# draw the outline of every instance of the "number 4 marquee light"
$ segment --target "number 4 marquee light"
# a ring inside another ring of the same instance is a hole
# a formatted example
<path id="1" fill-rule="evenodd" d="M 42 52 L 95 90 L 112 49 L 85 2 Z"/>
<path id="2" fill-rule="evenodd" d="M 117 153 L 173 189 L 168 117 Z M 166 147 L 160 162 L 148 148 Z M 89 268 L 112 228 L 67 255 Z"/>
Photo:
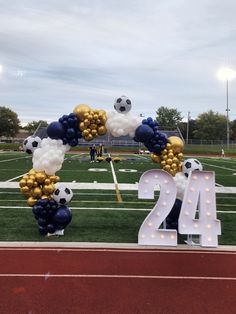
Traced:
<path id="1" fill-rule="evenodd" d="M 221 234 L 221 228 L 220 221 L 216 219 L 215 177 L 213 172 L 202 171 L 200 172 L 192 172 L 189 177 L 180 213 L 178 225 L 180 234 L 192 234 L 200 236 L 200 245 L 204 247 L 216 247 L 218 244 L 218 235 Z M 145 172 L 141 177 L 139 183 L 139 198 L 150 199 L 154 199 L 154 189 L 156 185 L 160 185 L 160 195 L 158 200 L 153 209 L 146 218 L 140 228 L 138 238 L 139 245 L 162 245 L 177 246 L 177 234 L 176 230 L 158 229 L 170 212 L 174 204 L 176 197 L 176 186 L 172 176 L 162 170 L 155 169 Z M 196 213 L 198 213 L 198 219 L 196 219 Z"/>

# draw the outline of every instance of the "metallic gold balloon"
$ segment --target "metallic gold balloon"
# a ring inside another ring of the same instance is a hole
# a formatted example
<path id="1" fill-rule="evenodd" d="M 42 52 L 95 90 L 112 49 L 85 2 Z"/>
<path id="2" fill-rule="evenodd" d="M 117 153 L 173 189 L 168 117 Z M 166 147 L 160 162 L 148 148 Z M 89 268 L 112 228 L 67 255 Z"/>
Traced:
<path id="1" fill-rule="evenodd" d="M 93 130 L 97 129 L 97 125 L 95 124 L 91 124 L 90 127 L 91 130 Z"/>
<path id="2" fill-rule="evenodd" d="M 47 185 L 51 184 L 51 181 L 48 177 L 46 180 L 45 178 L 44 184 Z"/>
<path id="3" fill-rule="evenodd" d="M 46 174 L 43 172 L 40 172 L 36 173 L 36 174 L 35 178 L 36 176 L 36 181 L 39 183 L 43 183 L 46 178 Z"/>
<path id="4" fill-rule="evenodd" d="M 174 154 L 171 152 L 168 153 L 168 158 L 173 159 L 174 158 Z"/>
<path id="5" fill-rule="evenodd" d="M 88 135 L 83 138 L 87 141 L 91 141 L 93 138 L 93 136 L 90 132 Z"/>
<path id="6" fill-rule="evenodd" d="M 181 138 L 180 138 L 176 136 L 172 136 L 168 138 L 168 142 L 172 145 L 172 150 L 173 148 L 174 153 L 179 153 L 183 151 L 184 144 Z"/>
<path id="7" fill-rule="evenodd" d="M 98 126 L 100 123 L 101 125 L 101 120 L 99 119 L 98 118 L 96 122 Z"/>
<path id="8" fill-rule="evenodd" d="M 36 175 L 36 171 L 33 169 L 32 168 L 29 172 L 29 175 Z"/>
<path id="9" fill-rule="evenodd" d="M 169 171 L 170 169 L 170 165 L 165 165 L 163 169 L 166 171 Z"/>
<path id="10" fill-rule="evenodd" d="M 29 206 L 34 206 L 36 203 L 37 199 L 35 199 L 35 198 L 31 196 L 31 197 L 28 198 L 27 202 Z"/>
<path id="11" fill-rule="evenodd" d="M 42 194 L 41 199 L 49 199 L 50 198 L 49 195 L 43 195 Z"/>
<path id="12" fill-rule="evenodd" d="M 161 161 L 161 157 L 155 154 L 151 154 L 151 158 L 153 162 L 158 163 L 162 162 Z"/>
<path id="13" fill-rule="evenodd" d="M 40 184 L 36 181 L 34 181 L 33 187 L 38 187 L 39 185 Z"/>
<path id="14" fill-rule="evenodd" d="M 178 156 L 179 160 L 182 160 L 184 155 L 182 154 L 184 153 L 180 153 L 176 156 Z"/>
<path id="15" fill-rule="evenodd" d="M 90 122 L 93 118 L 93 115 L 89 114 L 88 118 L 87 118 Z"/>
<path id="16" fill-rule="evenodd" d="M 166 162 L 169 166 L 170 165 L 172 164 L 172 158 L 171 160 L 170 158 L 166 160 Z"/>
<path id="17" fill-rule="evenodd" d="M 60 179 L 60 177 L 59 176 L 51 175 L 53 176 L 49 176 L 51 182 L 54 183 L 58 182 Z"/>
<path id="18" fill-rule="evenodd" d="M 164 161 L 161 161 L 161 165 L 163 168 L 166 164 L 166 161 L 162 160 Z"/>
<path id="19" fill-rule="evenodd" d="M 27 180 L 29 178 L 28 175 L 26 175 L 22 177 L 22 179 Z"/>
<path id="20" fill-rule="evenodd" d="M 30 188 L 27 186 L 25 186 L 21 188 L 21 191 L 23 194 L 28 193 L 30 192 Z"/>
<path id="21" fill-rule="evenodd" d="M 171 169 L 168 171 L 172 176 L 175 176 L 176 173 L 175 170 Z"/>
<path id="22" fill-rule="evenodd" d="M 100 126 L 98 129 L 98 133 L 99 135 L 103 135 L 106 134 L 107 130 L 105 126 Z"/>
<path id="23" fill-rule="evenodd" d="M 173 163 L 179 164 L 179 159 L 176 157 L 173 158 Z"/>
<path id="24" fill-rule="evenodd" d="M 55 188 L 53 184 L 48 184 L 50 185 L 44 185 L 43 190 L 43 192 L 47 195 L 52 194 L 54 192 Z"/>
<path id="25" fill-rule="evenodd" d="M 162 155 L 162 160 L 167 160 L 168 159 L 168 155 L 166 154 L 164 155 Z"/>
<path id="26" fill-rule="evenodd" d="M 169 143 L 167 143 L 166 146 L 167 149 L 171 149 L 172 147 L 173 146 Z"/>
<path id="27" fill-rule="evenodd" d="M 76 116 L 81 120 L 85 119 L 84 118 L 84 114 L 89 112 L 87 111 L 90 111 L 90 107 L 87 105 L 79 105 L 75 107 L 73 111 Z"/>
<path id="28" fill-rule="evenodd" d="M 96 137 L 98 134 L 96 129 L 93 129 L 91 132 L 91 134 L 94 136 L 92 137 Z"/>
<path id="29" fill-rule="evenodd" d="M 38 187 L 34 188 L 34 190 L 32 191 L 32 195 L 33 197 L 38 199 L 39 198 L 42 196 L 42 189 L 39 187 Z"/>
<path id="30" fill-rule="evenodd" d="M 168 150 L 167 152 L 167 149 L 163 149 L 165 150 L 162 150 L 161 154 L 163 155 L 167 154 Z"/>
<path id="31" fill-rule="evenodd" d="M 85 122 L 80 122 L 79 126 L 80 130 L 80 131 L 84 131 L 87 127 L 84 123 Z"/>
<path id="32" fill-rule="evenodd" d="M 83 137 L 84 137 L 88 136 L 89 132 L 87 129 L 82 132 Z"/>
<path id="33" fill-rule="evenodd" d="M 27 181 L 27 185 L 28 187 L 32 187 L 34 183 L 35 182 L 31 179 L 28 179 Z"/>
<path id="34" fill-rule="evenodd" d="M 85 127 L 86 126 L 90 125 L 90 120 L 89 119 L 85 119 L 84 122 Z"/>
<path id="35" fill-rule="evenodd" d="M 171 167 L 173 170 L 177 170 L 177 165 L 174 163 L 172 163 Z"/>
<path id="36" fill-rule="evenodd" d="M 93 116 L 94 120 L 96 120 L 98 119 L 98 114 L 94 114 L 94 118 Z"/>
<path id="37" fill-rule="evenodd" d="M 27 182 L 25 179 L 21 179 L 19 183 L 19 186 L 22 187 L 26 186 Z"/>

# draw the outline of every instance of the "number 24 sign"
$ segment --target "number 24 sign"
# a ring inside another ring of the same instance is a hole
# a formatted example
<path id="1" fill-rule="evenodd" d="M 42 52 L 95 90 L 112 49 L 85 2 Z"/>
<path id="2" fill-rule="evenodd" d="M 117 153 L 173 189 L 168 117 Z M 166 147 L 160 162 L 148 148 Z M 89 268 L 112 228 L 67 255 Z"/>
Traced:
<path id="1" fill-rule="evenodd" d="M 200 245 L 204 247 L 218 247 L 218 237 L 221 233 L 221 225 L 219 220 L 217 220 L 216 213 L 215 180 L 214 172 L 203 171 L 195 172 L 190 173 L 187 184 L 178 221 L 179 234 L 195 235 L 199 235 Z M 138 189 L 138 197 L 144 199 L 154 199 L 154 192 L 156 184 L 160 186 L 160 195 L 154 207 L 143 222 L 139 230 L 138 241 L 138 245 L 154 245 L 177 246 L 177 231 L 168 229 L 158 229 L 170 212 L 176 199 L 176 185 L 172 175 L 162 170 L 156 169 L 147 171 L 141 176 Z M 198 209 L 198 219 L 195 218 Z"/>

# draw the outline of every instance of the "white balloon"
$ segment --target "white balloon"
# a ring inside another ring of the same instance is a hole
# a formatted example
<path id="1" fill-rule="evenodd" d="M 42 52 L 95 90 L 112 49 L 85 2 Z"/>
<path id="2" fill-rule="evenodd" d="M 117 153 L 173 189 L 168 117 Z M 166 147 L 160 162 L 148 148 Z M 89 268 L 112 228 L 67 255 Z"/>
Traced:
<path id="1" fill-rule="evenodd" d="M 183 200 L 184 194 L 187 184 L 187 179 L 185 175 L 181 172 L 179 172 L 173 177 L 175 178 L 173 178 L 176 184 L 177 191 L 177 195 L 176 197 L 181 200 Z"/>

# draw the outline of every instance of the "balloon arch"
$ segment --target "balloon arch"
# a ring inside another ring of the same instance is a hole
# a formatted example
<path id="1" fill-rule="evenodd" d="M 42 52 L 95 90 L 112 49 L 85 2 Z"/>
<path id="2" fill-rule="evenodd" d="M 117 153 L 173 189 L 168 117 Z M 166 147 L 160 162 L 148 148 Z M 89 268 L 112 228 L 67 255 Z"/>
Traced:
<path id="1" fill-rule="evenodd" d="M 185 188 L 186 188 L 188 174 L 193 170 L 203 170 L 199 161 L 195 159 L 186 160 L 183 165 L 183 151 L 184 143 L 178 136 L 168 137 L 158 129 L 158 122 L 150 117 L 143 119 L 134 116 L 130 113 L 131 107 L 131 100 L 124 95 L 116 99 L 114 106 L 115 111 L 111 111 L 107 112 L 103 110 L 93 109 L 87 105 L 78 105 L 74 108 L 73 113 L 60 117 L 57 121 L 51 123 L 47 128 L 47 133 L 48 137 L 42 140 L 38 137 L 29 137 L 23 142 L 23 147 L 26 152 L 33 154 L 32 160 L 33 164 L 33 168 L 21 179 L 19 183 L 21 191 L 26 198 L 29 206 L 32 206 L 32 210 L 38 224 L 39 232 L 43 235 L 56 233 L 61 230 L 63 231 L 70 222 L 72 218 L 71 210 L 67 206 L 73 195 L 71 189 L 64 184 L 59 183 L 60 178 L 55 173 L 61 169 L 64 159 L 65 153 L 77 145 L 82 137 L 86 141 L 90 141 L 97 137 L 104 135 L 108 132 L 115 137 L 125 136 L 128 135 L 136 141 L 144 144 L 151 154 L 151 158 L 154 163 L 159 163 L 161 167 L 168 175 L 173 177 L 177 188 L 177 198 L 172 209 L 179 214 Z M 170 229 L 177 229 L 176 224 L 178 217 L 173 219 L 173 210 L 167 218 L 167 223 Z"/>

